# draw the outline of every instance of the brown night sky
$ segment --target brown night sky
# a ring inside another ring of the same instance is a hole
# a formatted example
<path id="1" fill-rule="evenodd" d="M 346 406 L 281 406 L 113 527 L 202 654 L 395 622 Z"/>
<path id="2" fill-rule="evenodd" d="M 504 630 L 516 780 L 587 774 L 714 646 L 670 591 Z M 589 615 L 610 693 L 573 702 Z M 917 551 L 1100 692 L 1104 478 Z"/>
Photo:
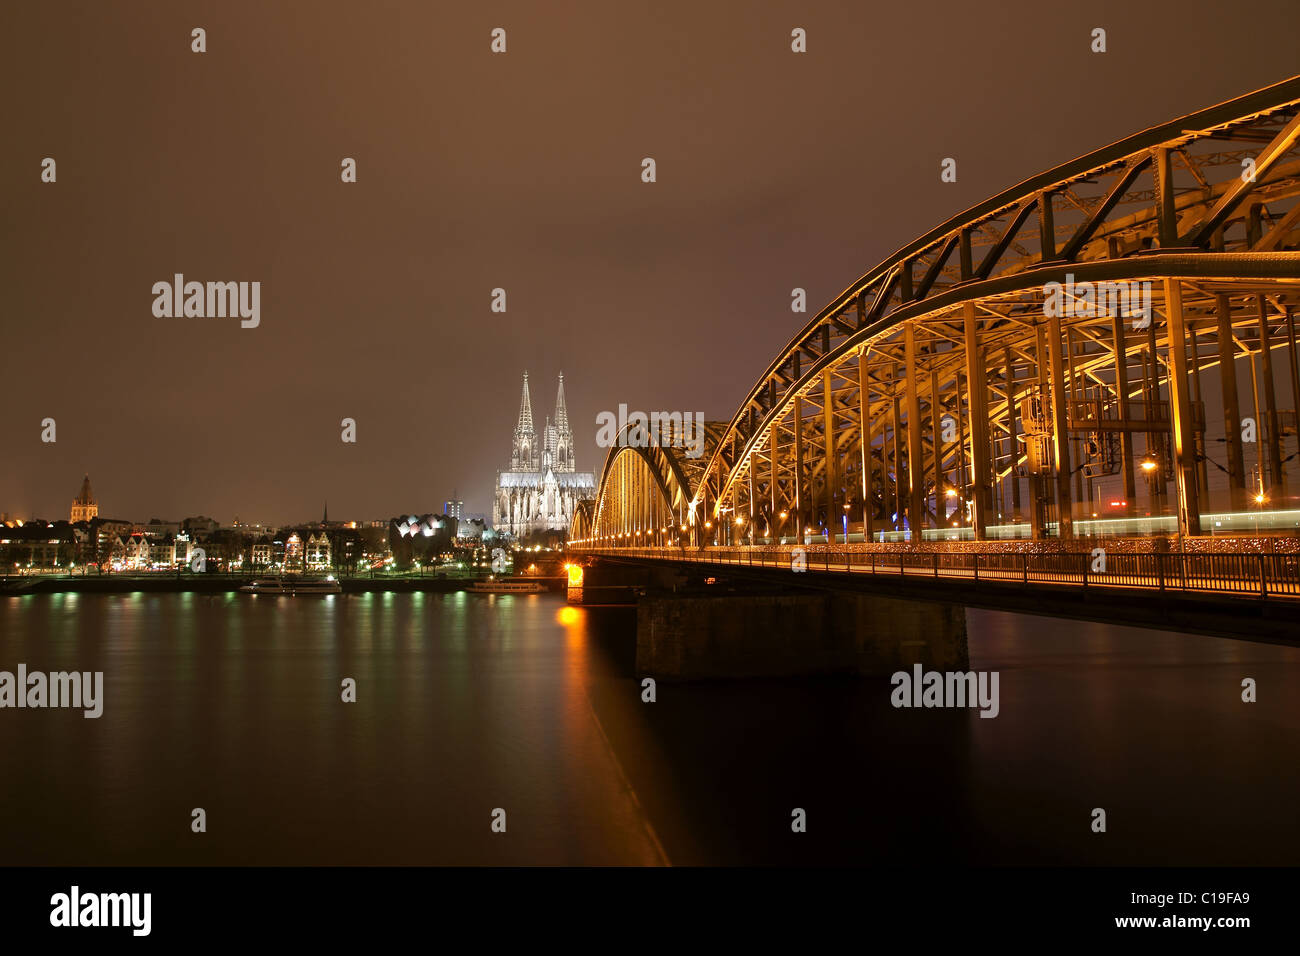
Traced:
<path id="1" fill-rule="evenodd" d="M 556 374 L 564 370 L 580 470 L 599 470 L 595 415 L 620 404 L 729 417 L 758 374 L 808 317 L 790 313 L 790 289 L 807 288 L 810 314 L 891 251 L 955 213 L 1037 172 L 1156 124 L 1296 74 L 1300 3 L 1270 0 L 1243 7 L 1216 0 L 1070 3 L 1002 0 L 994 4 L 821 2 L 272 3 L 222 2 L 21 3 L 0 12 L 4 73 L 2 301 L 5 397 L 0 423 L 0 512 L 62 519 L 88 471 L 105 515 L 137 520 L 195 515 L 269 522 L 315 519 L 327 497 L 332 517 L 366 519 L 436 509 L 457 487 L 469 511 L 488 511 L 496 469 L 507 467 L 523 369 L 530 370 L 538 426 L 553 408 Z M 237 319 L 154 318 L 152 285 L 178 272 L 197 281 L 262 281 L 261 327 L 241 330 Z M 1109 53 L 1090 53 L 1090 30 L 1107 28 Z M 340 183 L 340 160 L 357 158 L 358 183 Z M 807 29 L 808 54 L 790 53 L 790 30 Z M 341 418 L 357 419 L 358 444 L 340 442 Z M 958 183 L 940 183 L 939 162 L 957 158 Z M 490 291 L 505 287 L 510 311 L 490 313 Z M 58 183 L 40 183 L 41 159 L 57 159 Z M 508 30 L 508 53 L 492 55 L 489 32 Z M 40 442 L 42 418 L 57 419 L 57 444 Z M 658 183 L 640 182 L 644 156 L 658 161 Z M 206 28 L 208 52 L 192 54 L 190 30 Z"/>

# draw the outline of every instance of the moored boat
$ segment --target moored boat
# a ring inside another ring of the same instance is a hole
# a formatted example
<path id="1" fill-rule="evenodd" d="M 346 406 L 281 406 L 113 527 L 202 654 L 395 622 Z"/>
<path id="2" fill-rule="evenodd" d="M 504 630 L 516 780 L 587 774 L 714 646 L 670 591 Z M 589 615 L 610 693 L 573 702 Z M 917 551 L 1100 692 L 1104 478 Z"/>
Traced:
<path id="1" fill-rule="evenodd" d="M 547 589 L 541 582 L 533 580 L 488 579 L 473 582 L 465 590 L 477 593 L 538 593 Z"/>
<path id="2" fill-rule="evenodd" d="M 297 596 L 295 595 L 335 594 L 342 593 L 341 584 L 331 576 L 324 578 L 314 578 L 291 575 L 260 578 L 240 587 L 241 593 Z"/>

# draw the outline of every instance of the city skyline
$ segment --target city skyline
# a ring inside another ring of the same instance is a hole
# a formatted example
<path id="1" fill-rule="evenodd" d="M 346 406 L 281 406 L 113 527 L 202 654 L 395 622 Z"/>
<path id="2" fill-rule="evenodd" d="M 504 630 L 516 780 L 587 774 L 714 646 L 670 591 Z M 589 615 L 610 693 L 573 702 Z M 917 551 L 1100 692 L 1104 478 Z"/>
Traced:
<path id="1" fill-rule="evenodd" d="M 0 524 L 36 521 L 55 523 L 62 521 L 72 524 L 94 520 L 129 521 L 139 524 L 146 524 L 152 521 L 167 523 L 180 523 L 191 519 L 205 518 L 215 521 L 219 527 L 264 528 L 282 528 L 298 526 L 388 521 L 392 516 L 408 514 L 411 509 L 389 509 L 391 514 L 383 515 L 351 516 L 341 519 L 328 517 L 328 501 L 322 502 L 322 516 L 318 518 L 279 517 L 275 520 L 257 520 L 260 516 L 237 513 L 226 520 L 210 515 L 206 509 L 183 509 L 184 515 L 155 513 L 151 511 L 148 516 L 119 514 L 111 509 L 100 515 L 98 493 L 85 498 L 92 485 L 89 472 L 83 474 L 79 492 L 72 500 L 71 508 L 64 507 L 62 512 L 31 511 L 28 515 L 0 507 Z M 483 513 L 450 507 L 462 503 L 453 498 L 442 500 L 442 512 L 419 509 L 420 514 L 438 513 L 464 520 L 482 519 L 486 517 Z"/>

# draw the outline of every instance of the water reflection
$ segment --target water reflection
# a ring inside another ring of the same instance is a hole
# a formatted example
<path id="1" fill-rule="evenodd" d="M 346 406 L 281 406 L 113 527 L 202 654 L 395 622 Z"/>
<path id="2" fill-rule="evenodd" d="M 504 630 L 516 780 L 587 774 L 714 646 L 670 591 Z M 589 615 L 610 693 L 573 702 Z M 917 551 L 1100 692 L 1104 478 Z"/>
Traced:
<path id="1" fill-rule="evenodd" d="M 368 594 L 307 598 L 138 594 L 31 596 L 0 600 L 0 668 L 104 670 L 107 702 L 99 721 L 68 711 L 0 710 L 0 818 L 24 824 L 0 829 L 0 859 L 12 864 L 252 863 L 566 864 L 1087 862 L 1092 863 L 1287 863 L 1300 851 L 1292 810 L 1300 794 L 1293 756 L 1300 736 L 1300 651 L 1198 637 L 972 611 L 969 618 L 972 667 L 1000 671 L 1001 715 L 984 721 L 970 711 L 892 709 L 888 679 L 658 684 L 655 703 L 644 702 L 634 663 L 635 617 L 625 608 L 573 608 L 556 595 Z M 1112 831 L 1099 840 L 1087 826 L 1091 807 L 1106 806 Z M 190 834 L 190 809 L 207 809 L 211 839 Z M 1242 704 L 1239 683 L 1247 675 L 1259 682 L 1259 703 Z M 492 834 L 489 815 L 498 806 L 507 811 L 507 834 Z M 808 833 L 790 832 L 795 807 L 807 811 Z M 356 680 L 356 704 L 340 700 L 343 678 Z"/>

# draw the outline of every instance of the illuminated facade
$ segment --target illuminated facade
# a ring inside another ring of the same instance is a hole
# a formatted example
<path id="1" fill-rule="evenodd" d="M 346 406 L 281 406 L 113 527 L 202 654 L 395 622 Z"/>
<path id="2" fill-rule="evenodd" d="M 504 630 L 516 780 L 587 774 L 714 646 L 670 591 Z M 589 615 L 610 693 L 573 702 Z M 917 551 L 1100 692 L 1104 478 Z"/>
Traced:
<path id="1" fill-rule="evenodd" d="M 319 534 L 315 533 L 309 534 L 306 544 L 306 569 L 315 571 L 326 570 L 330 568 L 332 559 L 332 549 L 330 540 L 323 530 Z"/>
<path id="2" fill-rule="evenodd" d="M 88 475 L 84 477 L 80 493 L 73 501 L 70 511 L 70 524 L 82 521 L 90 521 L 98 516 L 98 507 L 92 491 Z"/>
<path id="3" fill-rule="evenodd" d="M 287 572 L 301 572 L 304 566 L 303 541 L 297 532 L 293 532 L 286 541 L 283 566 L 283 570 Z"/>
<path id="4" fill-rule="evenodd" d="M 514 434 L 510 470 L 499 473 L 493 507 L 493 526 L 500 532 L 517 537 L 536 531 L 551 530 L 567 530 L 578 504 L 595 496 L 594 474 L 577 472 L 572 432 L 568 422 L 562 373 L 559 378 L 554 423 L 548 418 L 543 430 L 539 447 L 533 421 L 527 373 L 525 371 L 519 419 Z"/>

